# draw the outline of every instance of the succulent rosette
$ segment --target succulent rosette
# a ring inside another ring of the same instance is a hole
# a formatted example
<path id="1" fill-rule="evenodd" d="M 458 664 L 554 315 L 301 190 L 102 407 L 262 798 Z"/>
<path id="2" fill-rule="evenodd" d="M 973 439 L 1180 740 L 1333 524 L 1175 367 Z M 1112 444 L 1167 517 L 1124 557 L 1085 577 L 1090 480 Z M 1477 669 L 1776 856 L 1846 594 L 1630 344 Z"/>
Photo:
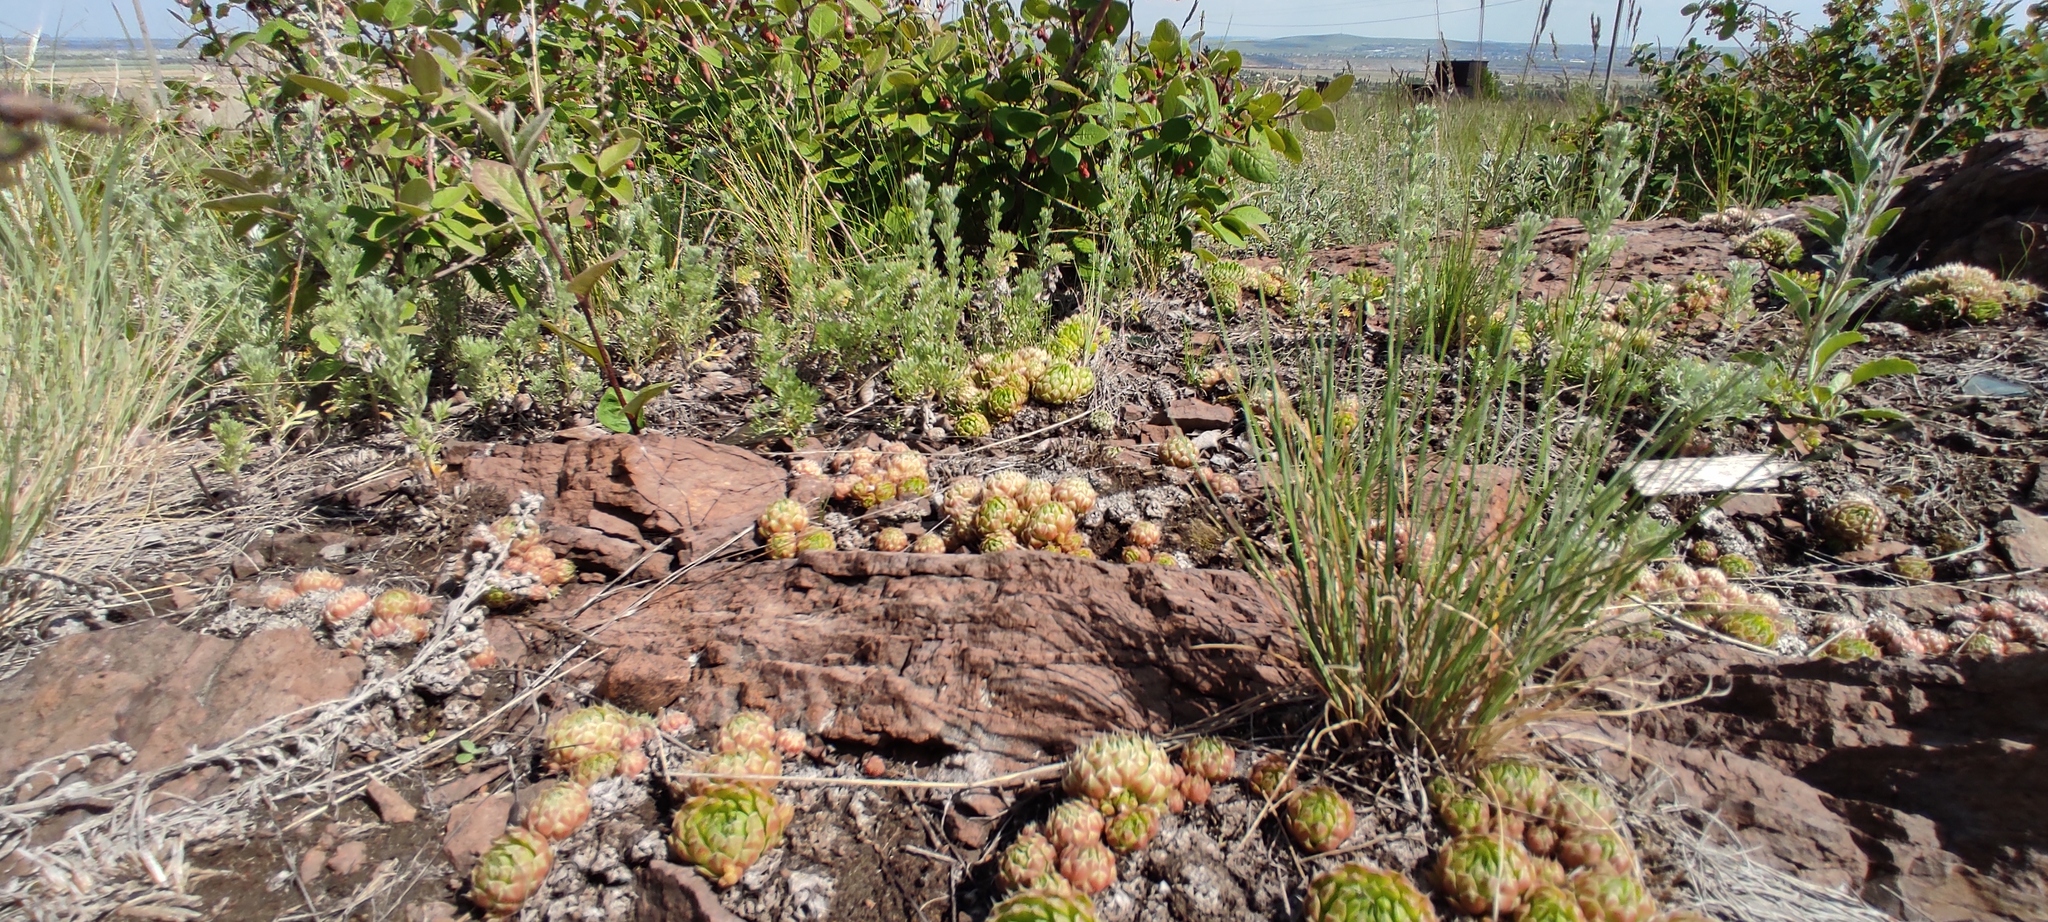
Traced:
<path id="1" fill-rule="evenodd" d="M 566 781 L 549 782 L 527 804 L 522 823 L 524 827 L 554 842 L 567 839 L 588 820 L 592 808 L 584 786 Z"/>
<path id="2" fill-rule="evenodd" d="M 1074 885 L 1080 892 L 1090 895 L 1101 892 L 1114 884 L 1116 877 L 1115 856 L 1106 844 L 1098 843 L 1061 851 L 1058 860 L 1058 873 Z"/>
<path id="3" fill-rule="evenodd" d="M 1055 870 L 1058 854 L 1050 840 L 1037 830 L 1028 830 L 1019 835 L 1015 841 L 1000 854 L 998 868 L 998 881 L 1004 888 L 1013 890 L 1026 888 L 1042 876 Z"/>
<path id="4" fill-rule="evenodd" d="M 1065 801 L 1056 806 L 1045 823 L 1044 833 L 1060 853 L 1100 842 L 1106 825 L 1106 820 L 1097 806 L 1087 800 L 1075 798 Z"/>
<path id="5" fill-rule="evenodd" d="M 1303 789 L 1287 802 L 1284 812 L 1284 825 L 1296 844 L 1313 855 L 1335 850 L 1349 838 L 1355 827 L 1356 815 L 1352 805 L 1332 788 L 1325 785 L 1315 785 Z"/>
<path id="6" fill-rule="evenodd" d="M 1428 900 L 1402 875 L 1353 863 L 1343 865 L 1319 875 L 1309 883 L 1303 916 L 1305 922 L 1435 922 L 1437 917 Z"/>
<path id="7" fill-rule="evenodd" d="M 1181 762 L 1187 772 L 1213 783 L 1229 780 L 1235 775 L 1237 754 L 1233 747 L 1222 740 L 1214 737 L 1197 737 L 1186 744 L 1181 753 Z"/>
<path id="8" fill-rule="evenodd" d="M 1580 912 L 1585 922 L 1650 922 L 1657 914 L 1656 903 L 1632 875 L 1600 871 L 1582 871 L 1569 878 L 1570 890 L 1577 901 Z"/>
<path id="9" fill-rule="evenodd" d="M 503 918 L 513 914 L 540 889 L 553 865 L 554 857 L 548 838 L 527 829 L 515 827 L 507 829 L 480 857 L 471 874 L 471 898 L 484 912 L 487 918 Z"/>
<path id="10" fill-rule="evenodd" d="M 1436 868 L 1439 891 L 1451 905 L 1463 912 L 1477 916 L 1513 913 L 1522 896 L 1537 884 L 1533 861 L 1517 840 L 1487 835 L 1467 835 L 1454 839 L 1439 852 Z"/>
<path id="11" fill-rule="evenodd" d="M 772 794 L 745 785 L 729 785 L 712 789 L 687 801 L 676 813 L 668 843 L 675 857 L 696 866 L 701 873 L 722 888 L 736 883 L 767 850 L 777 845 L 794 812 L 791 806 L 778 803 Z"/>
<path id="12" fill-rule="evenodd" d="M 996 905 L 988 916 L 988 922 L 1096 922 L 1097 917 L 1086 896 L 1068 895 L 1033 889 L 1009 897 Z"/>
<path id="13" fill-rule="evenodd" d="M 1174 768 L 1165 750 L 1149 737 L 1130 733 L 1105 733 L 1092 738 L 1069 760 L 1063 780 L 1064 789 L 1070 794 L 1107 804 L 1129 799 L 1138 805 L 1160 805 L 1165 803 L 1174 787 Z"/>
<path id="14" fill-rule="evenodd" d="M 718 752 L 725 753 L 748 749 L 772 752 L 776 744 L 776 730 L 772 720 L 763 712 L 752 710 L 741 710 L 724 724 L 716 735 L 715 746 Z"/>

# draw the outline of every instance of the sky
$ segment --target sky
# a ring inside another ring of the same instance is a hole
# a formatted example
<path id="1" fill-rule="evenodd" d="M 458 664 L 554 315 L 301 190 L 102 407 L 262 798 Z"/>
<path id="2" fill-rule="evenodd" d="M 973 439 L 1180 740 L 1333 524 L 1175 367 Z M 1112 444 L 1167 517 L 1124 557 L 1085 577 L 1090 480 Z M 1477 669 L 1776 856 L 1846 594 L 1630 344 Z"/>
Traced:
<path id="1" fill-rule="evenodd" d="M 1254 38 L 1338 32 L 1371 37 L 1476 40 L 1479 36 L 1479 0 L 1204 0 L 1199 5 L 1211 35 Z M 35 30 L 75 38 L 119 37 L 135 28 L 134 0 L 0 0 L 0 39 L 14 39 Z M 1526 47 L 1543 0 L 1486 0 L 1485 40 Z M 1582 43 L 1590 41 L 1589 16 L 1613 20 L 1614 0 L 1554 0 L 1544 42 L 1554 33 L 1559 42 Z M 1638 0 L 1643 10 L 1639 41 L 1670 44 L 1683 39 L 1688 19 L 1679 11 L 1685 0 Z M 178 38 L 184 34 L 182 10 L 166 0 L 142 0 L 154 38 Z M 1195 0 L 1134 0 L 1134 19 L 1141 24 L 1167 18 L 1179 21 L 1197 7 Z M 1811 17 L 1817 16 L 1824 0 L 1767 0 L 1767 5 Z"/>

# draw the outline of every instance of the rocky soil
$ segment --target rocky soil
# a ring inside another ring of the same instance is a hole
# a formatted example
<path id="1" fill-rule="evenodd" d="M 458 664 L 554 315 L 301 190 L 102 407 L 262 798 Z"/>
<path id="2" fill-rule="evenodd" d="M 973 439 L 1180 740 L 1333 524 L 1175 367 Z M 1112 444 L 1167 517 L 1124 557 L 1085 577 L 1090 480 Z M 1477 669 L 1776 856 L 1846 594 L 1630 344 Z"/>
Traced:
<path id="1" fill-rule="evenodd" d="M 663 411 L 665 434 L 613 437 L 581 425 L 451 446 L 438 479 L 394 464 L 389 450 L 323 458 L 317 483 L 198 492 L 143 525 L 179 554 L 132 554 L 95 597 L 116 602 L 49 615 L 10 652 L 0 707 L 0 915 L 19 918 L 464 918 L 464 875 L 541 775 L 540 732 L 549 718 L 596 700 L 688 716 L 685 728 L 661 736 L 650 775 L 593 787 L 594 819 L 570 841 L 530 919 L 876 920 L 977 918 L 994 899 L 993 854 L 1058 798 L 1048 767 L 1100 729 L 1222 734 L 1249 752 L 1302 752 L 1304 773 L 1334 784 L 1361 808 L 1360 826 L 1338 857 L 1300 858 L 1257 798 L 1232 784 L 1174 820 L 1097 901 L 1108 921 L 1292 919 L 1307 875 L 1344 858 L 1413 869 L 1441 836 L 1422 810 L 1423 763 L 1385 746 L 1308 745 L 1320 714 L 1286 619 L 1221 540 L 1225 523 L 1263 520 L 1260 482 L 1227 390 L 1188 380 L 1188 348 L 1243 335 L 1185 298 L 1163 295 L 1141 302 L 1091 408 L 1109 411 L 1106 431 L 1034 407 L 981 445 L 952 440 L 927 410 L 885 407 L 803 444 L 720 444 L 752 387 L 736 369 L 694 369 Z M 1638 624 L 1588 646 L 1569 668 L 1601 681 L 1591 709 L 1541 726 L 1533 753 L 1614 789 L 1667 902 L 1727 918 L 2041 919 L 2048 916 L 2048 799 L 2040 789 L 2048 651 L 2011 630 L 1993 656 L 1926 648 L 1926 635 L 1964 636 L 1997 619 L 1969 607 L 2048 588 L 2048 328 L 2037 305 L 1991 324 L 1928 333 L 1876 322 L 1864 353 L 1909 356 L 1922 374 L 1871 383 L 1856 398 L 1912 414 L 1894 426 L 1836 424 L 1819 440 L 1791 425 L 1741 420 L 1706 436 L 1703 453 L 1777 452 L 1802 462 L 1798 475 L 1708 511 L 1693 537 L 1760 564 L 1740 585 L 1779 598 L 1801 630 L 1773 655 Z M 1036 553 L 915 555 L 871 550 L 883 524 L 917 535 L 940 526 L 937 500 L 911 499 L 824 517 L 838 550 L 764 561 L 752 523 L 777 498 L 828 501 L 830 452 L 896 440 L 927 457 L 933 483 L 1000 470 L 1088 479 L 1103 500 L 1079 522 L 1096 557 L 1110 557 L 1133 522 L 1160 521 L 1181 568 Z M 723 892 L 669 861 L 661 833 L 677 802 L 675 774 L 708 745 L 707 730 L 747 707 L 805 735 L 781 791 L 798 809 L 786 843 Z M 2039 277 L 2039 256 L 2000 243 L 2043 220 L 2048 134 L 2033 132 L 1920 171 L 1895 252 L 1924 263 L 1990 253 Z M 459 604 L 475 566 L 463 539 L 524 495 L 538 496 L 543 543 L 581 573 L 557 599 L 484 616 Z M 315 566 L 361 589 L 417 588 L 446 608 L 424 641 L 366 642 L 324 621 L 311 601 L 269 606 L 268 592 Z M 1615 282 L 1725 274 L 1736 238 L 1718 225 L 1663 219 L 1627 224 Z M 1848 491 L 1875 495 L 1890 519 L 1883 541 L 1849 555 L 1830 551 L 1813 532 L 1815 510 Z M 1923 638 L 1917 652 L 1846 664 L 1805 655 L 1847 624 Z M 1539 294 L 1564 284 L 1585 232 L 1562 221 L 1543 231 L 1528 285 Z M 1809 902 L 1732 901 L 1728 867 L 1701 864 L 1708 853 L 1770 869 Z M 1769 344 L 1788 324 L 1767 311 L 1754 325 L 1692 331 L 1683 348 L 1709 355 Z M 252 511 L 258 495 L 293 512 L 248 541 L 162 535 Z M 1158 445 L 1175 433 L 1193 434 L 1205 457 L 1197 472 L 1158 465 Z M 1317 253 L 1326 270 L 1378 264 L 1373 249 Z M 1457 472 L 1512 503 L 1513 472 Z M 1929 559 L 1932 581 L 1897 575 L 1894 560 Z M 1667 514 L 1691 515 L 1703 497 L 1667 497 Z"/>

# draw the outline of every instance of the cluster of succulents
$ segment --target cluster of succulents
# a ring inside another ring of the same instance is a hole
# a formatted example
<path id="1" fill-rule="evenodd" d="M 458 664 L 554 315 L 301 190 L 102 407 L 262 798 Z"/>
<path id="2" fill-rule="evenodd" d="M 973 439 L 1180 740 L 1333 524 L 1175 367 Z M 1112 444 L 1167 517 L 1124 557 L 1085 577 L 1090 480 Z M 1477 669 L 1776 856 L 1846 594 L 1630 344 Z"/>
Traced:
<path id="1" fill-rule="evenodd" d="M 1656 905 L 1641 883 L 1638 863 L 1617 822 L 1618 812 L 1611 798 L 1596 784 L 1560 780 L 1536 763 L 1510 758 L 1481 767 L 1470 788 L 1442 776 L 1429 784 L 1433 807 L 1453 837 L 1440 849 L 1434 868 L 1439 894 L 1459 912 L 1481 917 L 1511 917 L 1528 922 L 1575 919 L 1584 922 L 1645 922 L 1658 917 Z"/>
<path id="2" fill-rule="evenodd" d="M 1921 329 L 1935 329 L 1955 324 L 1980 324 L 1999 320 L 2009 308 L 2022 306 L 2040 297 L 2040 290 L 2025 281 L 2003 282 L 1988 269 L 1963 263 L 1949 263 L 1908 274 L 1898 281 L 1881 313 L 1881 317 Z"/>
<path id="3" fill-rule="evenodd" d="M 1812 516 L 1811 528 L 1830 547 L 1839 551 L 1855 551 L 1872 546 L 1881 541 L 1890 520 L 1875 496 L 1863 493 L 1851 493 L 1833 499 L 1819 506 Z"/>
<path id="4" fill-rule="evenodd" d="M 1435 922 L 1437 916 L 1428 899 L 1403 875 L 1354 863 L 1347 863 L 1318 875 L 1308 885 L 1303 914 L 1304 922 Z"/>
<path id="5" fill-rule="evenodd" d="M 469 546 L 472 551 L 501 550 L 505 553 L 504 563 L 486 578 L 485 589 L 480 601 L 494 609 L 510 608 L 524 603 L 548 601 L 558 595 L 562 586 L 576 578 L 577 570 L 573 562 L 558 557 L 541 539 L 538 527 L 529 516 L 505 516 L 487 525 L 478 525 L 470 537 Z"/>
<path id="6" fill-rule="evenodd" d="M 1102 343 L 1102 329 L 1086 319 L 1071 318 L 1056 330 L 1052 348 L 1026 347 L 1000 354 L 985 353 L 976 357 L 970 371 L 950 381 L 939 396 L 953 417 L 954 433 L 965 438 L 982 438 L 997 423 L 1011 419 L 1031 400 L 1054 407 L 1076 404 L 1094 391 L 1097 382 L 1094 372 L 1082 362 Z"/>
<path id="7" fill-rule="evenodd" d="M 888 442 L 880 450 L 857 448 L 839 453 L 831 460 L 833 500 L 839 502 L 850 502 L 865 510 L 897 500 L 925 496 L 930 490 L 929 473 L 925 456 L 901 442 Z"/>
<path id="8" fill-rule="evenodd" d="M 1632 596 L 1640 602 L 1676 610 L 1676 614 L 1757 647 L 1776 648 L 1790 627 L 1780 602 L 1769 594 L 1732 585 L 1728 570 L 1720 567 L 1695 568 L 1682 563 L 1670 563 L 1655 571 L 1647 570 L 1638 576 L 1631 589 Z M 1717 565 L 1725 558 L 1737 555 L 1718 555 Z"/>
<path id="9" fill-rule="evenodd" d="M 794 807 L 776 799 L 773 779 L 782 776 L 782 759 L 803 753 L 806 741 L 801 731 L 789 727 L 778 730 L 768 716 L 758 711 L 741 711 L 715 733 L 714 752 L 691 767 L 698 776 L 684 787 L 688 798 L 675 814 L 667 843 L 677 860 L 691 864 L 718 887 L 732 886 L 767 852 L 779 844 L 794 815 Z"/>
<path id="10" fill-rule="evenodd" d="M 1092 357 L 1109 341 L 1110 331 L 1098 316 L 1091 313 L 1084 313 L 1066 318 L 1056 325 L 1047 345 L 1047 350 L 1054 359 L 1071 362 L 1082 362 Z"/>
<path id="11" fill-rule="evenodd" d="M 1209 293 L 1213 305 L 1221 310 L 1233 311 L 1241 305 L 1247 291 L 1264 297 L 1290 302 L 1299 296 L 1299 287 L 1281 274 L 1228 259 L 1218 259 L 1208 262 L 1202 269 L 1203 282 Z"/>
<path id="12" fill-rule="evenodd" d="M 389 588 L 372 596 L 370 587 L 350 586 L 342 576 L 317 568 L 300 572 L 288 583 L 267 583 L 258 589 L 259 602 L 270 611 L 299 613 L 310 620 L 316 611 L 336 643 L 354 652 L 420 643 L 430 638 L 436 623 L 429 615 L 438 603 L 434 597 L 403 588 Z M 474 668 L 485 668 L 497 661 L 487 642 L 478 634 L 461 651 Z"/>
<path id="13" fill-rule="evenodd" d="M 835 549 L 836 544 L 830 532 L 810 524 L 809 515 L 800 502 L 786 498 L 773 502 L 757 519 L 756 524 L 768 557 L 772 559 L 790 559 L 800 551 Z"/>
<path id="14" fill-rule="evenodd" d="M 472 870 L 470 897 L 491 919 L 511 916 L 540 889 L 554 863 L 554 845 L 570 838 L 590 820 L 592 808 L 588 787 L 615 774 L 636 777 L 647 770 L 647 759 L 642 747 L 658 729 L 676 731 L 688 722 L 686 717 L 670 712 L 658 719 L 630 713 L 607 705 L 596 705 L 567 713 L 548 724 L 543 765 L 568 777 L 545 782 L 527 794 L 516 823 L 490 845 Z"/>
<path id="15" fill-rule="evenodd" d="M 2048 647 L 2048 596 L 2034 590 L 2018 590 L 2004 598 L 1966 602 L 1948 609 L 1934 625 L 1916 627 L 1892 615 L 1881 615 L 1864 624 L 1842 616 L 1818 620 L 1815 632 L 1838 637 L 1835 643 L 1862 641 L 1848 648 L 1860 652 L 1860 658 L 1878 655 L 1934 657 L 1952 655 L 1968 658 L 2011 655 Z"/>
<path id="16" fill-rule="evenodd" d="M 1126 530 L 1121 556 L 1123 562 L 1129 564 L 1155 564 L 1176 568 L 1180 563 L 1173 555 L 1159 549 L 1164 539 L 1164 530 L 1158 523 L 1147 520 L 1140 520 L 1130 524 Z"/>
<path id="17" fill-rule="evenodd" d="M 1675 305 L 1679 325 L 1690 328 L 1711 329 L 1718 327 L 1729 306 L 1730 291 L 1724 282 L 1706 273 L 1696 273 L 1680 283 L 1675 292 Z"/>
<path id="18" fill-rule="evenodd" d="M 1787 228 L 1769 226 L 1757 230 L 1738 242 L 1735 248 L 1736 255 L 1758 260 L 1775 269 L 1789 269 L 1801 262 L 1805 257 L 1805 250 L 1797 234 Z"/>
<path id="19" fill-rule="evenodd" d="M 544 736 L 543 765 L 551 771 L 563 773 L 576 782 L 586 786 L 616 775 L 637 779 L 648 770 L 648 758 L 643 746 L 653 739 L 667 717 L 660 718 L 632 713 L 604 703 L 572 711 L 550 722 Z"/>
<path id="20" fill-rule="evenodd" d="M 1092 896 L 1115 884 L 1117 876 L 1116 855 L 1140 852 L 1152 842 L 1166 816 L 1209 801 L 1212 785 L 1234 777 L 1236 752 L 1220 740 L 1199 737 L 1184 747 L 1180 764 L 1175 764 L 1157 742 L 1140 734 L 1110 733 L 1091 738 L 1069 761 L 1061 785 L 1071 797 L 1055 806 L 1044 822 L 1026 827 L 998 857 L 997 879 L 1010 893 L 991 915 L 990 920 L 1093 919 Z"/>
<path id="21" fill-rule="evenodd" d="M 1087 478 L 1075 476 L 1052 482 L 1035 479 L 1014 470 L 997 472 L 985 478 L 961 478 L 948 485 L 941 499 L 941 510 L 953 523 L 949 533 L 953 545 L 988 554 L 1020 547 L 1092 557 L 1088 536 L 1077 529 L 1079 519 L 1094 510 L 1098 496 Z M 941 553 L 947 549 L 947 540 L 928 534 L 918 550 Z"/>
<path id="22" fill-rule="evenodd" d="M 1628 367 L 1629 363 L 1656 350 L 1659 343 L 1658 331 L 1654 326 L 1646 324 L 1633 325 L 1610 319 L 1603 319 L 1590 324 L 1583 335 L 1575 338 L 1557 357 L 1562 367 L 1568 374 L 1598 376 L 1610 375 Z"/>

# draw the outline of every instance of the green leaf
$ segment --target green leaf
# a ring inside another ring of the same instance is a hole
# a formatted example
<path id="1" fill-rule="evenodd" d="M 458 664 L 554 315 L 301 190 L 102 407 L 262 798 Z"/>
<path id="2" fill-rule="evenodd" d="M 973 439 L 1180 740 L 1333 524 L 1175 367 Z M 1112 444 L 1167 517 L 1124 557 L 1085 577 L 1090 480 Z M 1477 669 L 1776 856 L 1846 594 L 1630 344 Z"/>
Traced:
<path id="1" fill-rule="evenodd" d="M 249 177 L 223 169 L 205 168 L 200 171 L 203 176 L 221 185 L 240 192 L 251 193 L 260 192 L 262 187 Z"/>
<path id="2" fill-rule="evenodd" d="M 1324 104 L 1334 103 L 1345 97 L 1352 88 L 1355 81 L 1355 75 L 1348 73 L 1336 75 L 1321 92 Z"/>
<path id="3" fill-rule="evenodd" d="M 1853 370 L 1850 379 L 1852 385 L 1859 385 L 1877 377 L 1900 375 L 1917 375 L 1919 370 L 1916 364 L 1904 358 L 1888 357 L 1862 363 Z"/>
<path id="4" fill-rule="evenodd" d="M 596 160 L 597 173 L 601 176 L 609 176 L 616 172 L 624 162 L 634 157 L 640 149 L 642 144 L 641 139 L 636 136 L 630 136 L 625 139 L 610 145 L 600 152 Z"/>
<path id="5" fill-rule="evenodd" d="M 634 420 L 640 419 L 646 406 L 654 399 L 669 390 L 672 386 L 672 382 L 659 382 L 642 389 L 632 395 L 625 408 L 627 415 Z"/>
<path id="6" fill-rule="evenodd" d="M 423 205 L 430 200 L 433 192 L 429 180 L 425 177 L 414 177 L 402 185 L 395 194 L 395 200 L 402 204 L 418 206 Z"/>
<path id="7" fill-rule="evenodd" d="M 608 431 L 616 433 L 629 433 L 633 431 L 632 419 L 625 407 L 620 404 L 617 391 L 613 388 L 608 386 L 603 389 L 594 413 L 597 423 Z"/>
<path id="8" fill-rule="evenodd" d="M 531 166 L 547 128 L 551 117 L 551 109 L 543 108 L 529 119 L 526 125 L 520 129 L 514 140 L 514 149 L 507 152 L 512 164 L 522 170 Z"/>
<path id="9" fill-rule="evenodd" d="M 1273 182 L 1277 179 L 1278 169 L 1275 157 L 1268 151 L 1262 148 L 1238 147 L 1230 151 L 1230 165 L 1235 173 L 1246 180 L 1256 183 L 1265 184 Z"/>
<path id="10" fill-rule="evenodd" d="M 224 213 L 230 213 L 260 211 L 281 204 L 281 199 L 277 195 L 266 193 L 254 193 L 219 198 L 202 203 L 201 207 L 207 210 Z"/>
<path id="11" fill-rule="evenodd" d="M 498 152 L 509 158 L 512 154 L 512 133 L 498 118 L 498 114 L 481 107 L 470 100 L 463 100 L 463 107 L 469 108 L 469 118 L 477 120 L 477 125 L 498 147 Z"/>
<path id="12" fill-rule="evenodd" d="M 1285 98 L 1276 92 L 1268 92 L 1255 97 L 1246 103 L 1245 108 L 1246 113 L 1253 121 L 1264 121 L 1278 114 L 1285 104 Z"/>
<path id="13" fill-rule="evenodd" d="M 1336 126 L 1335 114 L 1329 107 L 1323 106 L 1302 113 L 1301 124 L 1305 129 L 1318 132 L 1329 132 L 1334 130 Z"/>
<path id="14" fill-rule="evenodd" d="M 538 224 L 538 211 L 526 195 L 515 168 L 503 162 L 479 158 L 470 161 L 470 180 L 484 199 L 504 210 L 510 216 L 529 225 Z"/>
<path id="15" fill-rule="evenodd" d="M 1304 152 L 1298 136 L 1290 130 L 1284 127 L 1279 129 L 1280 135 L 1285 144 L 1281 152 L 1284 157 L 1292 163 L 1299 164 L 1304 161 Z"/>
<path id="16" fill-rule="evenodd" d="M 1166 63 L 1176 63 L 1181 49 L 1181 37 L 1178 29 L 1170 20 L 1160 19 L 1156 24 L 1151 37 L 1147 43 L 1146 50 L 1154 57 Z"/>
<path id="17" fill-rule="evenodd" d="M 624 251 L 620 251 L 584 269 L 568 282 L 568 288 L 573 294 L 587 296 L 593 291 L 598 283 L 624 256 Z"/>
<path id="18" fill-rule="evenodd" d="M 423 98 L 430 100 L 438 98 L 444 86 L 442 69 L 437 57 L 430 52 L 423 50 L 412 55 L 406 62 L 407 71 L 411 82 Z"/>
<path id="19" fill-rule="evenodd" d="M 1225 216 L 1234 219 L 1249 227 L 1261 227 L 1271 223 L 1272 219 L 1268 214 L 1255 206 L 1247 204 L 1231 209 Z"/>
<path id="20" fill-rule="evenodd" d="M 813 8 L 808 18 L 808 31 L 812 42 L 821 44 L 839 36 L 842 24 L 840 11 L 834 4 L 826 3 Z"/>
<path id="21" fill-rule="evenodd" d="M 1084 148 L 1094 146 L 1108 139 L 1112 134 L 1108 129 L 1097 123 L 1089 122 L 1081 125 L 1073 134 L 1071 140 L 1073 144 Z"/>
<path id="22" fill-rule="evenodd" d="M 1303 88 L 1297 92 L 1292 101 L 1297 110 L 1305 113 L 1323 107 L 1324 101 L 1319 93 L 1311 88 Z"/>
<path id="23" fill-rule="evenodd" d="M 286 79 L 295 86 L 324 96 L 336 103 L 346 103 L 349 99 L 349 91 L 340 84 L 307 74 L 291 74 Z"/>
<path id="24" fill-rule="evenodd" d="M 1833 335 L 1822 341 L 1816 349 L 1814 355 L 1813 367 L 1817 370 L 1825 367 L 1842 349 L 1869 341 L 1865 335 L 1852 331 L 1846 331 Z"/>
<path id="25" fill-rule="evenodd" d="M 542 327 L 565 343 L 583 354 L 593 362 L 602 365 L 605 360 L 604 354 L 595 346 L 578 338 L 564 330 L 549 320 L 543 319 L 538 321 Z"/>

